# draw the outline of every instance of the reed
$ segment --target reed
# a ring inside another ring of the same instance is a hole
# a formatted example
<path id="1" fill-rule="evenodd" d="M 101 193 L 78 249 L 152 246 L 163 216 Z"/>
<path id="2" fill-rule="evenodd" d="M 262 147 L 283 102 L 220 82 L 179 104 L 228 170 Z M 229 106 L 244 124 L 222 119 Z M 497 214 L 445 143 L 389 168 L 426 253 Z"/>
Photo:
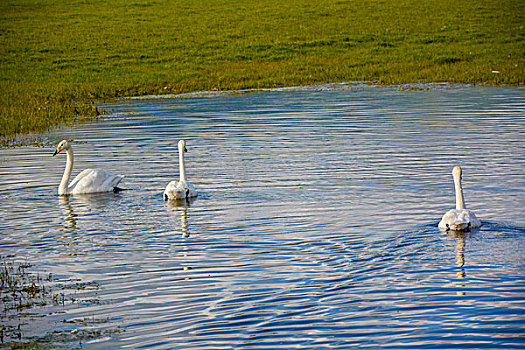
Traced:
<path id="1" fill-rule="evenodd" d="M 451 0 L 348 1 L 334 0 L 294 0 L 283 2 L 264 0 L 241 1 L 237 0 L 135 0 L 93 1 L 5 0 L 0 3 L 1 18 L 0 35 L 0 136 L 7 138 L 17 134 L 43 131 L 54 125 L 77 123 L 95 118 L 102 112 L 96 108 L 97 103 L 124 96 L 198 91 L 280 87 L 344 81 L 372 81 L 383 84 L 434 82 L 452 82 L 478 84 L 523 84 L 525 59 L 523 54 L 525 2 L 512 0 L 461 1 Z"/>

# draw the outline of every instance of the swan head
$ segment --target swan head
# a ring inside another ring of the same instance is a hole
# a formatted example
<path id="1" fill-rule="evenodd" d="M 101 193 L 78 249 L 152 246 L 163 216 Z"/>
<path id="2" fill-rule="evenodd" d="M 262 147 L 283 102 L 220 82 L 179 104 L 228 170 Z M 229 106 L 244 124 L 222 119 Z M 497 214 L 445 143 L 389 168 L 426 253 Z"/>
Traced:
<path id="1" fill-rule="evenodd" d="M 184 140 L 180 140 L 178 143 L 179 152 L 187 152 L 186 144 Z"/>
<path id="2" fill-rule="evenodd" d="M 68 141 L 66 140 L 62 140 L 58 145 L 53 155 L 54 156 L 61 152 L 63 150 L 69 150 L 71 147 Z"/>
<path id="3" fill-rule="evenodd" d="M 453 177 L 459 179 L 459 180 L 461 179 L 462 171 L 461 167 L 459 166 L 455 166 L 452 171 Z"/>

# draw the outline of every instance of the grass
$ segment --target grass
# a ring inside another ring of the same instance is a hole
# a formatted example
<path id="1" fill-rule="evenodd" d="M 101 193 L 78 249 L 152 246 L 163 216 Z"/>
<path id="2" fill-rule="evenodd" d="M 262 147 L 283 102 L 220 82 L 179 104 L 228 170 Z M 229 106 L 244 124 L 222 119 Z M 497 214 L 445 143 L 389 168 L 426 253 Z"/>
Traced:
<path id="1" fill-rule="evenodd" d="M 460 1 L 454 0 L 292 0 L 284 2 L 265 0 L 242 1 L 238 0 L 113 0 L 2 0 L 0 6 L 0 137 L 9 138 L 17 134 L 44 131 L 55 125 L 76 123 L 95 118 L 102 112 L 96 108 L 97 103 L 118 97 L 149 94 L 179 93 L 207 90 L 226 90 L 291 86 L 344 81 L 373 81 L 383 84 L 446 82 L 521 85 L 525 77 L 525 1 L 507 0 Z"/>

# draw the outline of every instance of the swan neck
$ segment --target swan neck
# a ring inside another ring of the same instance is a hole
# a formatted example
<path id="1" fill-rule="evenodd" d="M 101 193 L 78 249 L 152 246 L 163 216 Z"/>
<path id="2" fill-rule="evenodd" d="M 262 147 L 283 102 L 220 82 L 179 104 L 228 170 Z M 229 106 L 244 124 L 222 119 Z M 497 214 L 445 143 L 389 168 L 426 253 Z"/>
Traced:
<path id="1" fill-rule="evenodd" d="M 65 195 L 69 194 L 68 189 L 68 185 L 71 174 L 72 171 L 74 158 L 73 153 L 71 148 L 67 148 L 69 149 L 66 149 L 67 155 L 67 161 L 63 176 L 59 186 L 59 195 Z"/>
<path id="2" fill-rule="evenodd" d="M 459 176 L 454 176 L 455 189 L 456 201 L 456 208 L 457 210 L 461 210 L 465 209 L 465 205 L 462 188 L 461 181 L 461 177 Z"/>
<path id="3" fill-rule="evenodd" d="M 185 167 L 184 164 L 184 149 L 180 149 L 179 147 L 179 159 L 180 177 L 180 181 L 186 181 Z"/>

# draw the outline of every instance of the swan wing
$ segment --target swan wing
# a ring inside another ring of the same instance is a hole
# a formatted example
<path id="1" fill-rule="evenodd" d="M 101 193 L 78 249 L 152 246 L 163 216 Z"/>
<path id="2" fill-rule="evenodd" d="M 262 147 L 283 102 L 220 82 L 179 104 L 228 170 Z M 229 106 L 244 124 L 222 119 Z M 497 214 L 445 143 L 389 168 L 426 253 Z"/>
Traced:
<path id="1" fill-rule="evenodd" d="M 472 230 L 476 229 L 482 226 L 481 222 L 472 211 L 468 210 L 464 210 L 466 211 L 469 218 L 470 226 L 469 228 Z"/>
<path id="2" fill-rule="evenodd" d="M 185 192 L 186 194 L 186 198 L 190 198 L 195 197 L 197 196 L 197 192 L 194 186 L 188 181 L 179 181 L 179 182 L 178 186 L 182 188 Z"/>
<path id="3" fill-rule="evenodd" d="M 75 177 L 69 186 L 69 192 L 73 194 L 81 194 L 103 192 L 112 192 L 114 189 L 123 178 L 123 176 L 111 174 L 104 170 L 98 169 L 85 169 Z"/>

